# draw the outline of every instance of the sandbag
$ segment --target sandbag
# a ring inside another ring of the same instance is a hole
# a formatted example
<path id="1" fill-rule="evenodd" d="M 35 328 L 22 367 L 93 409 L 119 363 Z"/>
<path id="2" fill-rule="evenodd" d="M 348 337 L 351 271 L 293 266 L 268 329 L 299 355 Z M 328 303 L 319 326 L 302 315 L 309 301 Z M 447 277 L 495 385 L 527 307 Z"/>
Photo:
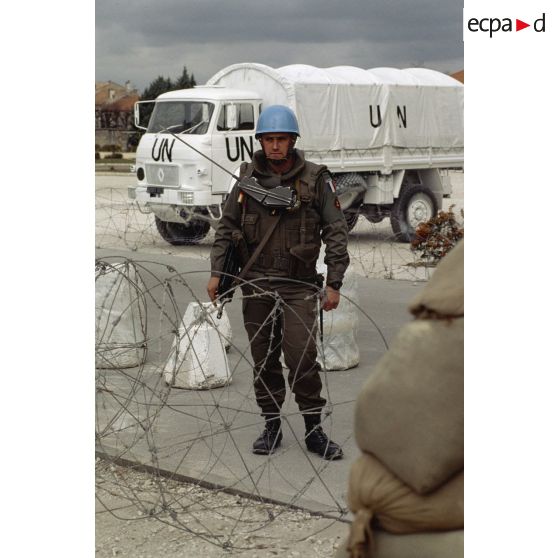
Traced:
<path id="1" fill-rule="evenodd" d="M 456 245 L 440 262 L 424 289 L 414 298 L 409 307 L 411 313 L 416 316 L 432 315 L 460 317 L 464 315 L 464 241 L 460 240 Z"/>
<path id="2" fill-rule="evenodd" d="M 388 351 L 379 361 L 358 394 L 355 412 L 355 438 L 361 450 L 373 454 L 398 477 L 421 495 L 436 488 L 462 469 L 464 460 L 463 418 L 464 414 L 463 371 L 463 318 L 451 320 L 416 320 L 402 327 Z"/>
<path id="3" fill-rule="evenodd" d="M 365 548 L 363 556 L 365 558 L 464 558 L 464 530 L 446 532 L 409 534 L 405 535 L 394 535 L 386 532 L 374 531 L 374 548 Z M 347 541 L 342 541 L 336 552 L 335 558 L 352 558 L 347 548 Z"/>
<path id="4" fill-rule="evenodd" d="M 455 530 L 462 529 L 464 524 L 464 475 L 462 471 L 436 490 L 427 495 L 419 495 L 399 479 L 374 456 L 364 453 L 352 464 L 349 479 L 348 504 L 354 516 L 348 541 L 349 555 L 355 558 L 370 556 L 374 546 L 373 535 L 373 525 L 394 534 Z"/>

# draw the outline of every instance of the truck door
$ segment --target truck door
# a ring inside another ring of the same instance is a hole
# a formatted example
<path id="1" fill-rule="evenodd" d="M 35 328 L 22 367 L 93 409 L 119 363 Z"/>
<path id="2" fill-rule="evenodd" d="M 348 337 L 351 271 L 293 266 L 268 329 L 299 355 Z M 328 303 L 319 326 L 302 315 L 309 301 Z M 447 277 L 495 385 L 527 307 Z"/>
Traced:
<path id="1" fill-rule="evenodd" d="M 243 161 L 250 161 L 254 152 L 258 148 L 255 138 L 256 112 L 254 102 L 229 102 L 221 105 L 212 144 L 212 156 L 215 161 L 231 171 L 235 173 Z M 214 165 L 212 169 L 212 194 L 229 193 L 231 185 L 231 177 Z"/>

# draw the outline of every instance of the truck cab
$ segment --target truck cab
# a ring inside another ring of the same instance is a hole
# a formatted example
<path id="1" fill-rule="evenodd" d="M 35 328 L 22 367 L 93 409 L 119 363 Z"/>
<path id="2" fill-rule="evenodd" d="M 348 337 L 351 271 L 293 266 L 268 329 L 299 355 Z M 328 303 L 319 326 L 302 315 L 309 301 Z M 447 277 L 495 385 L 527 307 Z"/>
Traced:
<path id="1" fill-rule="evenodd" d="M 242 161 L 249 161 L 257 147 L 255 136 L 256 121 L 261 110 L 262 100 L 256 93 L 217 86 L 197 86 L 191 89 L 173 91 L 162 94 L 154 101 L 140 101 L 135 108 L 135 122 L 137 127 L 145 130 L 137 149 L 135 170 L 137 178 L 137 186 L 129 191 L 129 197 L 135 200 L 143 209 L 154 213 L 157 230 L 165 240 L 174 245 L 194 244 L 206 236 L 212 223 L 220 217 L 222 204 L 236 180 L 228 173 L 237 174 Z M 150 103 L 151 115 L 146 128 L 140 124 L 140 108 Z M 206 157 L 217 163 L 213 165 Z"/>

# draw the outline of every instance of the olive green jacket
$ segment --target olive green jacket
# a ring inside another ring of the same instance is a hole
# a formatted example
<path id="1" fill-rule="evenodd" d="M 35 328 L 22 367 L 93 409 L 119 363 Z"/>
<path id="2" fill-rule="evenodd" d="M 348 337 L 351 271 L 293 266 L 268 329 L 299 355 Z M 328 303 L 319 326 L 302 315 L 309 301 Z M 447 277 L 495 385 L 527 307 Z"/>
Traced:
<path id="1" fill-rule="evenodd" d="M 283 212 L 277 226 L 256 260 L 246 275 L 247 279 L 264 276 L 283 277 L 312 281 L 316 275 L 316 262 L 319 255 L 321 242 L 325 244 L 325 263 L 327 267 L 326 284 L 342 280 L 350 259 L 347 250 L 348 234 L 347 225 L 332 186 L 331 178 L 326 167 L 305 161 L 303 152 L 295 149 L 295 164 L 289 172 L 283 175 L 275 174 L 269 168 L 262 150 L 256 152 L 251 163 L 241 168 L 241 176 L 253 175 L 263 187 L 290 186 L 297 192 L 297 198 L 302 202 L 299 210 Z M 241 231 L 245 241 L 244 260 L 253 253 L 268 229 L 276 218 L 270 214 L 270 210 L 243 192 L 235 184 L 225 204 L 222 217 L 217 226 L 211 254 L 211 276 L 218 276 L 223 269 L 225 253 L 235 231 Z"/>

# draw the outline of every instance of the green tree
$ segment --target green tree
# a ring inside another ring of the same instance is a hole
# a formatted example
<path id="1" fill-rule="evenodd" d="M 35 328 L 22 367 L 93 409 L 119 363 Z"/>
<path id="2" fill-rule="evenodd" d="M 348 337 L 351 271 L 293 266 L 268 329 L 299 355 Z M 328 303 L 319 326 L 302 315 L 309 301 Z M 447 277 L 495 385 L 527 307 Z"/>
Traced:
<path id="1" fill-rule="evenodd" d="M 194 87 L 196 84 L 193 74 L 190 76 L 185 65 L 184 65 L 182 73 L 176 80 L 173 85 L 172 89 L 185 89 Z"/>
<path id="2" fill-rule="evenodd" d="M 153 80 L 140 96 L 140 100 L 150 101 L 155 99 L 160 95 L 169 91 L 192 88 L 196 85 L 195 79 L 193 73 L 190 77 L 186 67 L 184 66 L 181 74 L 174 82 L 168 77 L 159 76 Z M 153 110 L 153 104 L 147 104 L 140 107 L 140 120 L 142 124 L 146 126 Z"/>
<path id="3" fill-rule="evenodd" d="M 174 90 L 191 88 L 195 86 L 196 82 L 193 74 L 190 76 L 186 66 L 184 66 L 181 75 L 174 81 L 167 77 L 159 76 L 149 84 L 149 86 L 145 89 L 141 95 L 141 100 L 153 100 L 159 95 L 166 92 Z"/>
<path id="4" fill-rule="evenodd" d="M 149 84 L 149 85 L 143 92 L 140 98 L 143 100 L 153 100 L 159 95 L 173 89 L 173 85 L 169 77 L 165 78 L 163 76 L 159 76 Z"/>

